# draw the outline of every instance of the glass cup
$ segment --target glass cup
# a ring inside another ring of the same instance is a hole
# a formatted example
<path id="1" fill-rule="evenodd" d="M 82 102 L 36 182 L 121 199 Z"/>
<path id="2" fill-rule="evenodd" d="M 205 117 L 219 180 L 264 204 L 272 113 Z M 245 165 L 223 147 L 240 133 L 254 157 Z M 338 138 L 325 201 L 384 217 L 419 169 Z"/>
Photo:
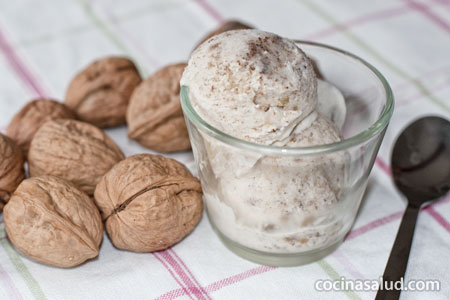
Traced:
<path id="1" fill-rule="evenodd" d="M 391 88 L 381 73 L 371 65 L 360 58 L 343 50 L 312 42 L 298 41 L 297 45 L 314 61 L 319 72 L 324 79 L 338 88 L 345 97 L 347 115 L 342 131 L 343 140 L 332 144 L 298 148 L 280 147 L 256 144 L 225 134 L 204 121 L 193 108 L 189 99 L 188 86 L 181 86 L 181 102 L 187 125 L 195 159 L 203 189 L 207 214 L 213 228 L 221 240 L 231 251 L 244 258 L 261 264 L 277 266 L 290 266 L 308 263 L 319 259 L 329 254 L 341 243 L 353 224 L 379 148 L 393 111 L 394 102 Z"/>

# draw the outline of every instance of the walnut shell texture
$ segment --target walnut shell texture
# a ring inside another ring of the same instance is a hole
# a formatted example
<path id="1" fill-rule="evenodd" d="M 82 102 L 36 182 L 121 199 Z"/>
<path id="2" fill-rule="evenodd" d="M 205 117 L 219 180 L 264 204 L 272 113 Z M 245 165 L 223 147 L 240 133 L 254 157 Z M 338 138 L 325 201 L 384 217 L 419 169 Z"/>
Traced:
<path id="1" fill-rule="evenodd" d="M 192 231 L 201 218 L 203 210 L 202 201 L 202 192 L 199 180 L 193 176 L 185 166 L 174 160 L 157 155 L 145 154 L 131 156 L 115 165 L 101 180 L 95 190 L 95 201 L 101 212 L 107 232 L 113 244 L 118 248 L 138 252 L 151 252 L 165 249 L 173 245 L 181 240 Z"/>
<path id="2" fill-rule="evenodd" d="M 218 28 L 213 31 L 209 33 L 199 42 L 195 48 L 196 48 L 204 42 L 210 38 L 214 36 L 222 33 L 227 31 L 234 30 L 249 29 L 253 29 L 253 27 L 247 24 L 240 22 L 236 20 L 229 20 L 220 25 Z"/>
<path id="3" fill-rule="evenodd" d="M 125 123 L 125 116 L 130 96 L 137 85 L 141 82 L 141 78 L 137 69 L 133 62 L 127 58 L 117 57 L 107 57 L 94 62 L 75 76 L 68 88 L 66 94 L 65 104 L 75 112 L 79 119 L 93 124 L 99 127 L 110 127 L 120 125 Z"/>
<path id="4" fill-rule="evenodd" d="M 96 185 L 104 174 L 115 164 L 124 158 L 124 155 L 116 144 L 100 129 L 90 124 L 84 122 L 66 119 L 60 119 L 45 123 L 36 133 L 32 141 L 28 155 L 29 172 L 31 176 L 50 175 L 61 177 L 70 181 L 88 194 L 93 194 Z"/>
<path id="5" fill-rule="evenodd" d="M 180 63 L 167 66 L 158 71 L 140 84 L 133 93 L 128 107 L 127 114 L 128 133 L 129 137 L 136 140 L 145 147 L 156 151 L 165 153 L 186 150 L 190 149 L 190 143 L 185 121 L 183 115 L 179 98 L 180 86 L 179 82 L 186 65 L 185 63 Z"/>
<path id="6" fill-rule="evenodd" d="M 100 215 L 94 203 L 86 194 L 64 179 L 51 176 L 31 177 L 23 181 L 14 193 L 4 209 L 4 218 L 5 228 L 9 239 L 18 250 L 27 256 L 41 263 L 59 267 L 73 267 L 97 256 L 102 238 L 103 228 Z"/>
<path id="7" fill-rule="evenodd" d="M 21 150 L 15 143 L 15 142 L 6 136 L 0 134 L 0 212 L 5 202 L 6 203 L 9 200 L 11 195 L 17 187 L 25 178 L 24 161 L 24 157 Z"/>
<path id="8" fill-rule="evenodd" d="M 13 118 L 7 129 L 7 135 L 17 143 L 22 149 L 25 155 L 28 151 L 30 142 L 38 129 L 46 122 L 50 120 L 61 119 L 74 119 L 75 116 L 71 110 L 66 106 L 64 104 L 54 100 L 41 98 L 32 101 L 25 105 Z"/>

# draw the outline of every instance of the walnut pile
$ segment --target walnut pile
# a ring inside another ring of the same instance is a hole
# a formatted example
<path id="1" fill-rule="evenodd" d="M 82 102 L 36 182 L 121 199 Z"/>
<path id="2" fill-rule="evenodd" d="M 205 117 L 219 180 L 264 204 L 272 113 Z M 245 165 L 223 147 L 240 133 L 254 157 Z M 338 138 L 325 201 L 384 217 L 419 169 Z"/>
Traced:
<path id="1" fill-rule="evenodd" d="M 151 252 L 165 249 L 173 245 L 181 240 L 192 231 L 201 218 L 202 214 L 202 190 L 199 180 L 192 175 L 185 166 L 174 160 L 160 156 L 148 154 L 140 154 L 129 157 L 115 165 L 101 180 L 97 186 L 94 195 L 95 201 L 101 212 L 107 232 L 113 244 L 118 248 L 138 252 Z"/>
<path id="2" fill-rule="evenodd" d="M 17 143 L 22 149 L 25 155 L 28 153 L 29 145 L 34 135 L 41 125 L 50 120 L 61 119 L 74 119 L 75 117 L 72 111 L 68 107 L 61 103 L 51 99 L 45 99 L 43 98 L 34 100 L 25 105 L 13 118 L 7 129 L 7 135 Z"/>
<path id="3" fill-rule="evenodd" d="M 93 124 L 99 127 L 110 127 L 120 125 L 125 123 L 125 115 L 130 96 L 137 85 L 141 82 L 141 78 L 136 67 L 132 61 L 126 58 L 118 57 L 107 57 L 94 62 L 74 77 L 69 86 L 66 93 L 65 104 L 74 111 L 79 119 Z"/>
<path id="4" fill-rule="evenodd" d="M 66 119 L 60 119 L 45 123 L 36 133 L 31 143 L 28 155 L 29 170 L 30 176 L 51 175 L 61 177 L 70 181 L 88 194 L 93 194 L 96 185 L 104 174 L 111 169 L 112 166 L 124 158 L 123 154 L 117 145 L 100 129 L 90 124 L 79 121 Z"/>
<path id="5" fill-rule="evenodd" d="M 75 76 L 68 86 L 63 104 L 51 99 L 41 98 L 28 103 L 13 118 L 7 129 L 8 138 L 0 133 L 0 212 L 3 207 L 5 230 L 10 241 L 23 254 L 37 261 L 48 265 L 67 268 L 79 265 L 98 255 L 103 233 L 103 219 L 107 233 L 114 246 L 120 249 L 138 252 L 151 252 L 165 249 L 176 244 L 192 232 L 202 217 L 203 209 L 201 184 L 184 165 L 174 160 L 157 155 L 139 154 L 126 158 L 118 146 L 99 127 L 112 127 L 128 123 L 128 136 L 149 149 L 165 153 L 190 150 L 190 142 L 180 102 L 180 79 L 185 68 L 185 63 L 166 65 L 143 82 L 134 63 L 125 57 L 106 57 L 93 62 Z M 201 43 L 213 36 L 229 30 L 253 28 L 237 21 L 228 21 L 204 38 Z M 25 179 L 25 155 L 28 159 L 29 179 Z"/>
<path id="6" fill-rule="evenodd" d="M 199 42 L 195 48 L 196 48 L 201 44 L 210 38 L 221 33 L 232 30 L 251 29 L 253 29 L 253 27 L 244 23 L 234 20 L 230 20 L 223 23 L 223 24 L 213 31 L 209 33 Z"/>
<path id="7" fill-rule="evenodd" d="M 9 200 L 11 195 L 17 187 L 22 181 L 25 177 L 24 164 L 24 157 L 20 148 L 9 138 L 1 134 L 0 135 L 0 212 L 2 209 L 4 204 Z"/>
<path id="8" fill-rule="evenodd" d="M 103 232 L 103 227 L 99 213 L 93 202 L 86 194 L 64 179 L 50 176 L 41 176 L 24 180 L 13 194 L 11 198 L 4 208 L 4 218 L 5 228 L 9 239 L 18 250 L 27 256 L 41 263 L 59 267 L 72 267 L 80 264 L 98 255 Z"/>
<path id="9" fill-rule="evenodd" d="M 180 79 L 186 65 L 184 62 L 179 64 L 169 65 L 158 71 L 144 81 L 136 88 L 131 97 L 127 112 L 128 136 L 148 148 L 156 151 L 165 153 L 186 150 L 190 149 L 190 145 L 189 138 L 179 98 L 180 90 Z"/>

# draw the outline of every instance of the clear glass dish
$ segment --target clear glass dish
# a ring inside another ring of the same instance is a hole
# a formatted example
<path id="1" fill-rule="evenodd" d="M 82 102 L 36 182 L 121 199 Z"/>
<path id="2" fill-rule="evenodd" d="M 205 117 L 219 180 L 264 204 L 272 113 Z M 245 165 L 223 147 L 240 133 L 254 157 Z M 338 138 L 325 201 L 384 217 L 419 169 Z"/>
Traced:
<path id="1" fill-rule="evenodd" d="M 206 209 L 211 225 L 225 245 L 233 252 L 244 258 L 261 264 L 277 266 L 290 266 L 308 263 L 319 259 L 329 254 L 341 243 L 353 224 L 372 168 L 386 129 L 393 112 L 394 102 L 390 86 L 379 71 L 357 56 L 336 48 L 312 42 L 298 41 L 298 46 L 315 61 L 320 72 L 324 79 L 338 88 L 344 95 L 347 108 L 347 116 L 342 130 L 343 140 L 336 143 L 310 147 L 292 148 L 262 145 L 239 139 L 221 132 L 203 120 L 191 105 L 187 86 L 181 86 L 181 102 L 188 128 L 193 151 L 202 184 Z"/>

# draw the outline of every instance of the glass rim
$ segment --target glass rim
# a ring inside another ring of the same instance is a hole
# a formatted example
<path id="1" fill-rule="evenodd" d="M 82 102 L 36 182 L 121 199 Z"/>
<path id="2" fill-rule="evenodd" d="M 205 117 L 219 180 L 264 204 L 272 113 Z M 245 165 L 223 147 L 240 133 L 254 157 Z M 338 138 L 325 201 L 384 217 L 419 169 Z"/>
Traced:
<path id="1" fill-rule="evenodd" d="M 363 59 L 347 51 L 331 46 L 325 44 L 308 41 L 298 40 L 293 40 L 297 44 L 302 44 L 322 48 L 340 53 L 357 61 L 369 69 L 378 79 L 382 83 L 385 93 L 386 100 L 385 105 L 378 119 L 370 126 L 365 130 L 355 135 L 337 142 L 328 144 L 304 147 L 284 147 L 269 145 L 259 144 L 244 140 L 227 134 L 211 125 L 202 118 L 194 109 L 190 101 L 188 93 L 188 86 L 182 85 L 180 91 L 181 104 L 184 113 L 190 121 L 207 134 L 229 145 L 252 151 L 270 155 L 291 156 L 325 154 L 340 151 L 364 143 L 384 130 L 387 126 L 393 113 L 394 105 L 394 99 L 391 87 L 383 75 L 372 65 Z"/>

